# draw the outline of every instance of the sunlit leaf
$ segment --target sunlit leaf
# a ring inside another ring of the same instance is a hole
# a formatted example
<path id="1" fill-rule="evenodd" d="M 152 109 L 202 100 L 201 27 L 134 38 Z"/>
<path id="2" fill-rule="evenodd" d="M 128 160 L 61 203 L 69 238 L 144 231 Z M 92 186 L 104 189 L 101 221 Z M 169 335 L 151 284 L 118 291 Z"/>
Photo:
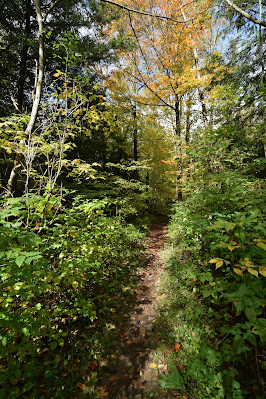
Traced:
<path id="1" fill-rule="evenodd" d="M 208 262 L 211 263 L 216 263 L 220 261 L 222 259 L 218 258 L 214 258 L 216 259 L 212 259 Z"/>
<path id="2" fill-rule="evenodd" d="M 224 263 L 223 260 L 221 260 L 217 262 L 216 265 L 216 269 L 220 268 L 223 264 Z"/>
<path id="3" fill-rule="evenodd" d="M 234 267 L 233 269 L 235 273 L 242 277 L 243 277 L 243 273 L 241 269 Z"/>
<path id="4" fill-rule="evenodd" d="M 266 277 L 266 267 L 264 266 L 260 266 L 259 269 L 259 273 L 265 277 Z"/>
<path id="5" fill-rule="evenodd" d="M 265 243 L 261 241 L 257 243 L 257 246 L 265 250 L 266 252 L 266 243 Z"/>
<path id="6" fill-rule="evenodd" d="M 250 267 L 247 268 L 248 272 L 257 277 L 258 277 L 258 271 Z"/>
<path id="7" fill-rule="evenodd" d="M 75 289 L 77 289 L 79 284 L 77 281 L 73 281 L 72 283 L 72 287 Z"/>

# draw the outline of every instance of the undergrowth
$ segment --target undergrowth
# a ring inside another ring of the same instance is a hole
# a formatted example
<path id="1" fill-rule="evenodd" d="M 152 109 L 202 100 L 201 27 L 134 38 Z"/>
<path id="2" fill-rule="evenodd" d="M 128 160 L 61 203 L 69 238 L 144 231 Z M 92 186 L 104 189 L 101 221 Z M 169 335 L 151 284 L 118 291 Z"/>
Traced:
<path id="1" fill-rule="evenodd" d="M 0 215 L 1 298 L 0 337 L 0 398 L 75 398 L 83 395 L 92 396 L 105 358 L 114 351 L 120 338 L 119 331 L 128 302 L 133 298 L 136 281 L 135 272 L 142 259 L 142 244 L 144 233 L 140 231 L 140 222 L 138 229 L 120 216 L 113 216 L 108 209 L 111 200 L 89 199 L 84 196 L 76 196 L 72 202 L 66 206 L 58 205 L 52 198 L 46 199 L 32 195 L 28 198 L 22 197 L 5 200 Z M 30 208 L 31 227 L 25 228 Z M 46 212 L 45 219 L 42 212 Z"/>
<path id="2" fill-rule="evenodd" d="M 166 277 L 163 288 L 165 295 L 160 311 L 158 326 L 166 325 L 165 330 L 162 326 L 161 336 L 165 336 L 165 348 L 174 348 L 166 351 L 169 372 L 160 374 L 159 380 L 162 388 L 175 390 L 183 398 L 203 399 L 210 398 L 245 399 L 250 398 L 262 399 L 264 394 L 265 352 L 266 331 L 265 304 L 266 287 L 265 282 L 266 235 L 262 184 L 258 181 L 248 182 L 246 177 L 239 178 L 237 189 L 232 189 L 232 180 L 225 174 L 219 177 L 221 184 L 211 184 L 217 177 L 211 177 L 212 181 L 189 196 L 185 202 L 175 205 L 169 231 L 171 254 L 166 266 Z"/>

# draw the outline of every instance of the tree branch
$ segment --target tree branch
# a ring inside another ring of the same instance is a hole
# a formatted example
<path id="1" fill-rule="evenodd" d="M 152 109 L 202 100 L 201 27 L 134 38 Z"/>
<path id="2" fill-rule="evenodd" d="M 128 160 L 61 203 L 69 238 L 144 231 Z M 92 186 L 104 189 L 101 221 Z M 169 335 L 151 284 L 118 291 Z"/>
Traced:
<path id="1" fill-rule="evenodd" d="M 170 17 L 150 13 L 133 9 L 127 7 L 110 0 L 99 0 L 105 3 L 111 4 L 128 11 L 129 12 L 133 12 L 137 14 L 149 16 L 155 18 L 172 21 L 176 23 L 185 24 L 183 23 L 185 22 L 176 20 Z"/>
<path id="2" fill-rule="evenodd" d="M 61 0 L 55 0 L 51 5 L 45 14 L 43 18 L 43 21 L 46 21 L 47 16 L 49 15 L 52 10 Z"/>
<path id="3" fill-rule="evenodd" d="M 247 19 L 253 22 L 254 23 L 264 27 L 266 27 L 266 22 L 261 20 L 262 19 L 257 19 L 253 17 L 248 13 L 242 9 L 240 8 L 236 5 L 230 0 L 225 0 L 229 6 L 233 8 L 236 11 Z"/>

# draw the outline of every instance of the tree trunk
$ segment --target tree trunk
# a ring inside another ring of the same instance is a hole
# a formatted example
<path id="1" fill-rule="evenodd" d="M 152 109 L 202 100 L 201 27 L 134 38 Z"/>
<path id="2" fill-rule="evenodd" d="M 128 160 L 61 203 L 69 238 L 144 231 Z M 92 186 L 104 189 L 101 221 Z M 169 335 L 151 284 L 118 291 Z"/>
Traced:
<path id="1" fill-rule="evenodd" d="M 178 94 L 176 94 L 175 107 L 175 130 L 177 141 L 177 171 L 176 192 L 176 198 L 178 202 L 182 202 L 182 186 L 181 182 L 182 176 L 182 158 L 181 137 L 181 128 L 180 119 L 181 115 L 180 108 L 180 98 Z"/>
<path id="2" fill-rule="evenodd" d="M 189 93 L 188 95 L 187 105 L 186 114 L 186 129 L 185 138 L 186 144 L 189 144 L 190 138 L 191 119 L 190 121 L 191 114 L 191 97 Z"/>
<path id="3" fill-rule="evenodd" d="M 136 102 L 133 107 L 133 113 L 132 111 L 133 117 L 133 146 L 134 160 L 136 164 L 138 160 L 138 134 L 137 119 L 137 115 Z M 138 170 L 134 170 L 133 174 L 133 178 L 136 180 L 138 180 L 139 176 Z"/>
<path id="4" fill-rule="evenodd" d="M 259 39 L 260 57 L 261 70 L 260 79 L 260 89 L 262 90 L 264 86 L 264 73 L 265 69 L 264 69 L 263 50 L 263 42 L 262 31 L 262 27 L 260 24 L 259 29 Z M 264 140 L 263 138 L 264 153 L 265 159 L 266 157 L 266 127 L 264 127 Z M 260 21 L 262 18 L 262 4 L 261 0 L 259 0 L 259 15 Z"/>
<path id="5" fill-rule="evenodd" d="M 34 0 L 39 30 L 39 57 L 38 72 L 37 81 L 35 89 L 35 95 L 32 107 L 31 114 L 29 122 L 25 131 L 24 138 L 20 142 L 21 148 L 31 136 L 37 116 L 40 102 L 44 71 L 44 34 L 43 19 L 40 6 L 40 0 Z M 11 196 L 13 192 L 15 182 L 17 178 L 18 174 L 21 169 L 21 163 L 23 159 L 23 154 L 19 153 L 16 157 L 7 185 L 7 196 Z"/>
<path id="6" fill-rule="evenodd" d="M 209 125 L 207 115 L 207 110 L 205 102 L 204 94 L 202 88 L 199 87 L 198 89 L 200 102 L 201 103 L 202 111 L 202 115 L 204 126 L 207 129 Z M 200 79 L 199 64 L 199 59 L 198 52 L 196 47 L 190 34 L 191 39 L 192 39 L 193 49 L 193 53 L 196 70 L 196 74 L 198 79 Z M 185 14 L 183 8 L 181 8 L 181 12 L 185 23 L 187 27 L 187 19 Z"/>

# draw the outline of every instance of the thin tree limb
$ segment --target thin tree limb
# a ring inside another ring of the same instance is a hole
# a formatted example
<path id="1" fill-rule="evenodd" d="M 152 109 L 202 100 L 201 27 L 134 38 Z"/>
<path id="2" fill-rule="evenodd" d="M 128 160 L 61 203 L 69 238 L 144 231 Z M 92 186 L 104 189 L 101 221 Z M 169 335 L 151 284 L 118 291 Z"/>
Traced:
<path id="1" fill-rule="evenodd" d="M 253 22 L 254 23 L 264 27 L 266 27 L 266 21 L 262 21 L 261 19 L 257 19 L 255 18 L 251 15 L 236 5 L 230 0 L 225 0 L 227 4 L 231 7 L 236 11 L 247 19 Z"/>
<path id="2" fill-rule="evenodd" d="M 168 20 L 172 21 L 176 23 L 185 24 L 183 23 L 185 22 L 176 20 L 170 17 L 164 16 L 158 14 L 154 14 L 146 12 L 133 9 L 130 8 L 115 2 L 110 0 L 99 0 L 105 3 L 111 4 L 128 11 L 128 12 L 132 12 L 137 14 L 149 16 L 155 18 L 161 19 Z"/>
<path id="3" fill-rule="evenodd" d="M 45 14 L 43 18 L 44 23 L 46 20 L 46 19 L 52 10 L 61 0 L 55 0 L 49 8 Z"/>

